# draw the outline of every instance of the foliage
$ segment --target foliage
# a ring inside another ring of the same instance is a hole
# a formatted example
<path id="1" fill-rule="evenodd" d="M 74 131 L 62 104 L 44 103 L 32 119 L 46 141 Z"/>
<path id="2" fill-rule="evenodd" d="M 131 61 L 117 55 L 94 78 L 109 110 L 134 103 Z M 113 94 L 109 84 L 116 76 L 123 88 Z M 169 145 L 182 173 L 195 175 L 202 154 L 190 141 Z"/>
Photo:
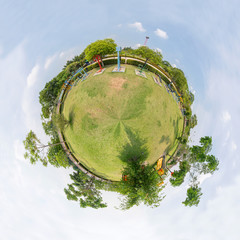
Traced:
<path id="1" fill-rule="evenodd" d="M 212 147 L 212 138 L 207 136 L 200 138 L 200 146 L 196 145 L 192 146 L 189 151 L 189 160 L 193 166 L 193 168 L 201 174 L 204 173 L 204 174 L 209 173 L 213 174 L 215 172 L 214 171 L 218 170 L 219 161 L 218 160 L 215 156 L 207 154 L 211 151 Z"/>
<path id="2" fill-rule="evenodd" d="M 56 125 L 57 129 L 60 129 L 62 131 L 69 125 L 69 121 L 65 118 L 63 114 L 55 114 L 57 113 L 53 114 L 52 118 L 55 125 Z"/>
<path id="3" fill-rule="evenodd" d="M 64 189 L 65 193 L 67 196 L 68 200 L 70 200 L 79 201 L 80 205 L 81 208 L 91 207 L 96 209 L 99 208 L 103 208 L 108 206 L 106 204 L 102 202 L 102 199 L 100 191 L 95 188 L 94 179 L 89 177 L 84 173 L 80 172 L 82 171 L 78 171 L 71 174 L 70 175 L 71 179 L 73 180 L 73 184 L 68 184 L 68 189 Z"/>
<path id="4" fill-rule="evenodd" d="M 89 61 L 92 60 L 95 55 L 105 56 L 104 55 L 115 53 L 117 45 L 116 44 L 113 39 L 105 39 L 103 40 L 98 40 L 94 42 L 87 46 L 85 50 L 84 49 L 86 59 Z"/>
<path id="5" fill-rule="evenodd" d="M 171 178 L 170 177 L 170 182 L 172 185 L 173 186 L 180 186 L 184 181 L 184 179 L 186 175 L 190 169 L 190 166 L 188 162 L 187 161 L 184 161 L 180 162 L 180 167 L 179 165 L 180 170 L 176 171 L 174 171 Z"/>
<path id="6" fill-rule="evenodd" d="M 184 202 L 181 202 L 186 206 L 191 206 L 189 207 L 196 205 L 194 206 L 198 206 L 199 202 L 200 202 L 200 198 L 202 194 L 201 192 L 201 188 L 200 188 L 196 185 L 194 186 L 190 186 L 192 187 L 188 188 L 187 193 L 187 197 Z"/>
<path id="7" fill-rule="evenodd" d="M 197 125 L 197 118 L 196 114 L 195 114 L 191 116 L 190 123 L 190 127 L 193 128 Z"/>
<path id="8" fill-rule="evenodd" d="M 85 52 L 83 51 L 80 55 L 76 56 L 71 60 L 68 60 L 65 66 L 64 65 L 64 69 L 69 65 L 75 62 L 79 62 L 79 64 L 83 66 L 85 62 Z"/>
<path id="9" fill-rule="evenodd" d="M 66 75 L 64 71 L 63 71 L 57 75 L 58 76 L 54 78 L 45 85 L 44 89 L 40 92 L 39 97 L 39 101 L 42 106 L 42 118 L 49 118 L 56 104 L 56 100 L 60 90 L 63 84 L 66 79 Z"/>
<path id="10" fill-rule="evenodd" d="M 124 210 L 131 208 L 135 205 L 138 206 L 141 202 L 148 206 L 155 207 L 159 206 L 160 202 L 163 198 L 160 194 L 162 188 L 158 186 L 162 180 L 159 176 L 154 168 L 145 161 L 148 155 L 148 150 L 145 145 L 145 141 L 140 138 L 138 134 L 133 132 L 127 128 L 126 131 L 127 135 L 130 142 L 124 146 L 119 156 L 122 161 L 126 164 L 122 172 L 123 176 L 126 176 L 119 183 L 117 187 L 119 193 L 124 196 L 121 203 L 120 208 Z"/>
<path id="11" fill-rule="evenodd" d="M 135 158 L 128 160 L 127 168 L 126 166 L 123 171 L 123 175 L 127 175 L 127 180 L 125 181 L 122 179 L 119 184 L 119 192 L 125 196 L 122 202 L 120 207 L 124 210 L 131 208 L 135 205 L 138 206 L 141 202 L 148 206 L 156 207 L 160 205 L 160 201 L 163 199 L 160 193 L 162 189 L 159 185 L 161 180 L 155 169 L 151 166 L 142 164 L 142 162 Z"/>
<path id="12" fill-rule="evenodd" d="M 23 142 L 24 146 L 26 151 L 24 155 L 25 159 L 29 159 L 32 164 L 34 164 L 38 161 L 43 162 L 41 163 L 45 166 L 47 166 L 47 160 L 45 155 L 43 154 L 43 150 L 44 146 L 37 137 L 35 133 L 31 130 L 28 134 L 26 138 Z"/>
<path id="13" fill-rule="evenodd" d="M 134 55 L 135 54 L 144 58 L 148 59 L 152 62 L 158 65 L 160 65 L 162 61 L 162 55 L 159 51 L 155 51 L 151 49 L 146 46 L 142 46 L 140 47 L 134 51 Z"/>
<path id="14" fill-rule="evenodd" d="M 133 55 L 134 53 L 134 49 L 133 49 L 130 47 L 124 47 L 121 52 L 122 56 L 124 54 L 128 54 Z"/>
<path id="15" fill-rule="evenodd" d="M 31 130 L 28 134 L 25 140 L 23 141 L 25 148 L 26 151 L 24 155 L 25 158 L 30 160 L 31 163 L 34 164 L 39 161 L 45 166 L 49 163 L 54 166 L 56 167 L 60 167 L 61 166 L 65 168 L 69 166 L 68 160 L 66 154 L 62 148 L 61 144 L 57 136 L 51 138 L 51 142 L 47 144 L 45 144 L 41 143 L 40 139 L 38 139 L 35 133 Z"/>

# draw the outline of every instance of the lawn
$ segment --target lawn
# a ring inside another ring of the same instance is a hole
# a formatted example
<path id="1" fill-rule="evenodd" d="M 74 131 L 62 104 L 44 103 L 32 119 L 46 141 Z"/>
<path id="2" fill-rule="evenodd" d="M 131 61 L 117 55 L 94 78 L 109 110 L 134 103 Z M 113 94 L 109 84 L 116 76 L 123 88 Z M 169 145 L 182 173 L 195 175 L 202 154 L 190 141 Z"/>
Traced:
<path id="1" fill-rule="evenodd" d="M 146 72 L 147 78 L 140 77 L 135 74 L 135 67 L 130 65 L 125 65 L 126 69 L 125 73 L 112 73 L 114 66 L 108 66 L 102 75 L 93 76 L 97 69 L 92 70 L 89 77 L 83 82 L 79 82 L 68 94 L 64 103 L 62 113 L 70 122 L 69 126 L 65 129 L 64 134 L 67 142 L 76 158 L 87 168 L 94 173 L 102 177 L 113 180 L 119 180 L 121 177 L 121 171 L 124 165 L 124 160 L 140 156 L 153 165 L 162 154 L 171 152 L 176 148 L 177 142 L 176 138 L 181 135 L 183 126 L 183 118 L 179 109 L 178 105 L 171 95 L 166 90 L 164 86 L 160 87 L 153 80 L 154 73 Z"/>

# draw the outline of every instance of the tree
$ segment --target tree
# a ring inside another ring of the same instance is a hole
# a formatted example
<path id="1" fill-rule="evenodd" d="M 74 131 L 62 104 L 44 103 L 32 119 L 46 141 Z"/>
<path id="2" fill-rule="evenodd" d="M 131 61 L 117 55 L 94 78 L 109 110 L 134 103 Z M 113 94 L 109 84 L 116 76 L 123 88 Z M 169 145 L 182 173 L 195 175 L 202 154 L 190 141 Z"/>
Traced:
<path id="1" fill-rule="evenodd" d="M 59 114 L 55 113 L 55 115 L 54 113 L 52 117 L 53 121 L 53 122 L 57 128 L 58 130 L 59 128 L 62 132 L 69 124 L 69 121 L 65 118 L 63 114 Z"/>
<path id="2" fill-rule="evenodd" d="M 134 55 L 135 54 L 144 58 L 149 59 L 154 63 L 158 65 L 161 64 L 162 60 L 162 55 L 159 51 L 155 51 L 151 49 L 146 46 L 142 46 L 140 47 L 134 51 Z"/>
<path id="3" fill-rule="evenodd" d="M 78 62 L 82 65 L 84 65 L 85 61 L 85 52 L 84 51 L 79 55 L 74 57 L 72 60 L 68 60 L 64 67 L 64 69 L 69 65 L 75 62 Z"/>
<path id="4" fill-rule="evenodd" d="M 67 78 L 67 76 L 65 73 L 65 71 L 60 72 L 57 76 L 47 83 L 46 84 L 44 88 L 39 94 L 39 101 L 42 107 L 42 115 L 41 113 L 42 118 L 48 119 L 53 111 L 53 110 L 56 105 L 56 100 L 59 94 L 61 88 L 64 82 Z"/>
<path id="5" fill-rule="evenodd" d="M 101 58 L 105 55 L 114 53 L 116 50 L 117 45 L 113 39 L 105 39 L 103 40 L 98 40 L 94 42 L 87 46 L 85 50 L 84 49 L 86 59 L 89 61 L 91 61 L 95 55 L 100 55 Z"/>
<path id="6" fill-rule="evenodd" d="M 200 188 L 196 185 L 195 185 L 188 188 L 187 193 L 187 197 L 184 202 L 181 202 L 186 206 L 191 206 L 189 207 L 196 205 L 194 206 L 198 206 L 198 205 L 200 201 L 200 198 L 202 194 L 201 192 L 201 188 Z"/>
<path id="7" fill-rule="evenodd" d="M 134 49 L 133 49 L 130 47 L 124 47 L 121 52 L 123 54 L 128 54 L 133 55 L 134 53 Z"/>
<path id="8" fill-rule="evenodd" d="M 190 122 L 190 128 L 194 128 L 197 124 L 197 117 L 195 113 L 194 115 L 192 115 Z"/>
<path id="9" fill-rule="evenodd" d="M 80 171 L 78 171 L 71 174 L 70 175 L 71 179 L 73 180 L 73 184 L 68 184 L 68 189 L 65 188 L 64 190 L 68 200 L 70 200 L 79 201 L 80 205 L 81 208 L 91 207 L 96 209 L 101 208 L 103 208 L 107 206 L 106 204 L 102 202 L 102 199 L 100 191 L 98 191 L 95 187 L 94 179 L 89 177 L 84 173 Z"/>
<path id="10" fill-rule="evenodd" d="M 189 171 L 190 169 L 190 165 L 187 161 L 184 161 L 180 162 L 180 164 L 179 169 L 181 170 L 175 171 L 174 171 L 171 178 L 170 177 L 170 182 L 174 187 L 176 186 L 180 186 L 184 181 L 186 175 Z"/>
<path id="11" fill-rule="evenodd" d="M 60 146 L 61 142 L 45 144 L 41 143 L 40 139 L 38 139 L 35 133 L 31 130 L 28 134 L 26 138 L 23 142 L 26 151 L 24 155 L 25 159 L 29 159 L 32 164 L 34 164 L 38 161 L 43 162 L 41 163 L 45 166 L 47 166 L 48 160 L 47 156 L 48 158 L 47 151 L 44 149 L 52 149 L 52 147 L 59 146 Z M 59 148 L 62 149 L 62 148 L 63 147 Z"/>
<path id="12" fill-rule="evenodd" d="M 197 169 L 200 174 L 202 173 L 207 174 L 205 173 L 209 173 L 213 174 L 215 172 L 214 171 L 218 170 L 219 161 L 218 160 L 215 156 L 207 154 L 211 151 L 212 147 L 212 138 L 207 136 L 200 138 L 200 146 L 196 145 L 192 146 L 190 149 L 190 155 L 189 159 L 195 169 Z"/>
<path id="13" fill-rule="evenodd" d="M 45 167 L 46 165 L 47 167 L 47 159 L 45 155 L 43 153 L 44 146 L 37 137 L 35 133 L 31 130 L 28 134 L 26 138 L 23 142 L 26 150 L 26 152 L 24 155 L 25 158 L 30 160 L 31 163 L 34 164 L 38 161 L 41 161 Z"/>
<path id="14" fill-rule="evenodd" d="M 141 202 L 148 206 L 156 207 L 160 205 L 160 201 L 164 198 L 160 194 L 162 187 L 159 187 L 159 183 L 162 181 L 156 171 L 152 166 L 144 164 L 138 158 L 133 158 L 128 160 L 127 166 L 124 169 L 122 173 L 123 175 L 127 176 L 126 179 L 122 179 L 119 184 L 118 190 L 124 197 L 120 206 L 121 209 L 125 210 L 130 208 L 135 205 L 138 206 Z"/>

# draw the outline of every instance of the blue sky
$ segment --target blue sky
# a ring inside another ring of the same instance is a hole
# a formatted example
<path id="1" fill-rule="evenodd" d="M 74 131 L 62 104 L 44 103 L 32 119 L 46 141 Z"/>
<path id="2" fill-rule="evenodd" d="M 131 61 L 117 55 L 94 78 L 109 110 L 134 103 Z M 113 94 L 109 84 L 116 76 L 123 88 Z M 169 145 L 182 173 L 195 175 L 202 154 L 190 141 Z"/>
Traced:
<path id="1" fill-rule="evenodd" d="M 203 240 L 212 240 L 239 239 L 240 201 L 239 122 L 240 112 L 239 103 L 240 81 L 240 28 L 239 1 L 202 1 L 178 0 L 172 1 L 154 0 L 144 1 L 138 0 L 117 2 L 108 0 L 76 1 L 6 1 L 0 0 L 0 77 L 1 89 L 0 102 L 2 113 L 0 125 L 0 221 L 1 239 L 13 240 L 18 239 L 30 240 L 35 239 L 90 239 L 134 239 Z M 68 201 L 62 189 L 70 182 L 68 175 L 72 170 L 56 169 L 50 166 L 46 168 L 40 165 L 33 166 L 24 159 L 22 141 L 29 129 L 34 130 L 44 142 L 46 138 L 41 127 L 40 114 L 40 106 L 38 102 L 38 94 L 45 84 L 61 70 L 67 60 L 80 53 L 89 43 L 99 39 L 113 37 L 120 46 L 136 46 L 144 43 L 146 35 L 150 37 L 148 44 L 149 48 L 161 49 L 165 59 L 183 70 L 195 95 L 193 110 L 198 115 L 198 126 L 192 132 L 191 137 L 194 143 L 202 136 L 209 135 L 213 137 L 213 152 L 220 161 L 219 171 L 210 177 L 203 179 L 201 185 L 203 194 L 199 207 L 186 208 L 181 203 L 185 198 L 187 183 L 178 188 L 166 187 L 167 196 L 159 208 L 153 209 L 141 206 L 122 213 L 113 207 L 118 204 L 117 196 L 111 193 L 105 193 L 104 196 L 110 204 L 109 208 L 100 210 L 80 209 L 77 203 Z"/>

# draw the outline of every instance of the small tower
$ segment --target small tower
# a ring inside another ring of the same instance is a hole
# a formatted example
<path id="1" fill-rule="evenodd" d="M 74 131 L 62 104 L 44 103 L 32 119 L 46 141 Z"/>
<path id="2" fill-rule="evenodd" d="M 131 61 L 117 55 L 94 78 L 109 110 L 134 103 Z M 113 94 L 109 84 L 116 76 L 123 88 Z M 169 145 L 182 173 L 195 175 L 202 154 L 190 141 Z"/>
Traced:
<path id="1" fill-rule="evenodd" d="M 147 35 L 143 46 L 146 46 L 147 42 L 149 38 Z"/>

